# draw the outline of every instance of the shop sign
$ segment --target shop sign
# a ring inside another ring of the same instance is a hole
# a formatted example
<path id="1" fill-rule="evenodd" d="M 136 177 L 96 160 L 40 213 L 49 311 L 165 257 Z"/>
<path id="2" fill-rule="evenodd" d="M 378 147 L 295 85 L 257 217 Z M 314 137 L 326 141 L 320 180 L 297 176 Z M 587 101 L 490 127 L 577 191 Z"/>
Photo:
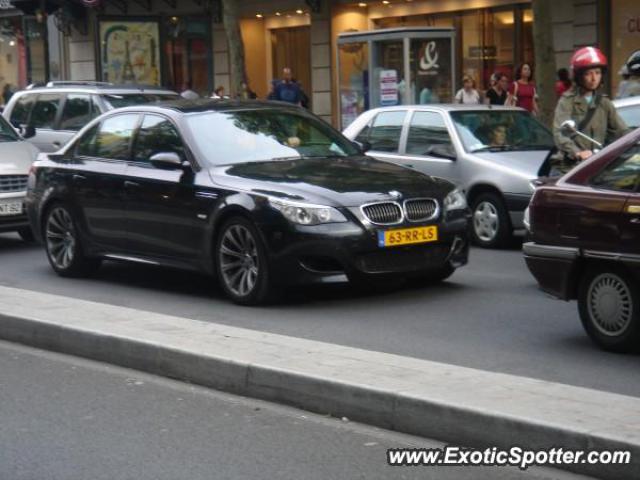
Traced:
<path id="1" fill-rule="evenodd" d="M 380 105 L 385 106 L 398 105 L 398 84 L 397 80 L 398 78 L 396 70 L 382 70 L 380 73 Z"/>
<path id="2" fill-rule="evenodd" d="M 431 41 L 424 44 L 423 49 L 421 52 L 419 64 L 420 66 L 421 74 L 433 75 L 437 74 L 440 67 L 439 62 L 439 53 L 437 47 L 436 41 Z"/>
<path id="3" fill-rule="evenodd" d="M 469 58 L 480 59 L 493 59 L 497 58 L 497 46 L 469 46 Z"/>

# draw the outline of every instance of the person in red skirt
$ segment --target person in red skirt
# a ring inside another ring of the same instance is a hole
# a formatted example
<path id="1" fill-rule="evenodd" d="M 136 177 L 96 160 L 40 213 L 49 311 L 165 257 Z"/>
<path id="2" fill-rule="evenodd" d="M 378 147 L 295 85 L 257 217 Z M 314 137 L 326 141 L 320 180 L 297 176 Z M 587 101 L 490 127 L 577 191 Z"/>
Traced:
<path id="1" fill-rule="evenodd" d="M 535 85 L 533 81 L 533 70 L 530 64 L 524 63 L 518 66 L 515 75 L 515 80 L 509 88 L 509 94 L 507 98 L 506 105 L 521 107 L 535 115 L 538 113 L 538 108 L 536 98 L 537 95 Z"/>

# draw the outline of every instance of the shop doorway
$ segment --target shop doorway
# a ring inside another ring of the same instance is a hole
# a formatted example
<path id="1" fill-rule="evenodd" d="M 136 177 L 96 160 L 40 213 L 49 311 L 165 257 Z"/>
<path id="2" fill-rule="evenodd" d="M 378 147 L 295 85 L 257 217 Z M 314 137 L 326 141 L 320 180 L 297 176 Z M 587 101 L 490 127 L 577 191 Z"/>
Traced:
<path id="1" fill-rule="evenodd" d="M 310 26 L 302 26 L 301 27 L 283 28 L 275 29 L 271 30 L 272 58 L 272 67 L 273 77 L 277 79 L 281 78 L 283 68 L 287 67 L 291 68 L 293 76 L 301 85 L 304 92 L 311 98 L 311 90 Z"/>
<path id="2" fill-rule="evenodd" d="M 212 82 L 213 75 L 210 69 L 211 62 L 209 21 L 186 18 L 173 23 L 168 29 L 165 49 L 167 62 L 168 82 L 169 87 L 179 92 L 186 88 L 188 81 L 192 84 L 191 88 L 202 96 L 210 96 L 214 88 Z"/>

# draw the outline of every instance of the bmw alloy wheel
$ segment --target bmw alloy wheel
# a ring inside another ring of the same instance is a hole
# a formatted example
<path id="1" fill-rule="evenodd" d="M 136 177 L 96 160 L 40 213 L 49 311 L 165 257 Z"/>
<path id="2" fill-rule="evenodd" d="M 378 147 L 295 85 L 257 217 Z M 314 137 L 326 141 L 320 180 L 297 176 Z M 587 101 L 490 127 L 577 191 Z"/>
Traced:
<path id="1" fill-rule="evenodd" d="M 73 221 L 67 210 L 61 207 L 56 207 L 49 214 L 47 218 L 45 234 L 47 249 L 51 260 L 58 269 L 63 270 L 67 270 L 72 264 L 76 254 L 77 242 Z"/>
<path id="2" fill-rule="evenodd" d="M 220 244 L 219 255 L 219 266 L 222 278 L 227 288 L 234 294 L 240 297 L 245 297 L 251 294 L 256 286 L 261 266 L 259 259 L 256 241 L 248 228 L 240 224 L 233 224 L 224 231 Z"/>

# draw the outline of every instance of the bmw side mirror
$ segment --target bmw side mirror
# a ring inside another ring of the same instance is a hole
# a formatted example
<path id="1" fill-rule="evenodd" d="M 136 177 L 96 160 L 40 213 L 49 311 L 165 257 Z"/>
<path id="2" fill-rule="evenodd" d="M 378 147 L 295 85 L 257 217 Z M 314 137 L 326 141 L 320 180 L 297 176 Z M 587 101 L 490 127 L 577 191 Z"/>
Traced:
<path id="1" fill-rule="evenodd" d="M 352 143 L 363 153 L 365 153 L 370 150 L 371 150 L 371 144 L 367 141 L 360 142 L 354 140 Z"/>
<path id="2" fill-rule="evenodd" d="M 174 152 L 159 152 L 150 157 L 150 163 L 154 166 L 158 168 L 171 169 L 182 169 L 184 166 L 184 162 L 178 154 Z"/>
<path id="3" fill-rule="evenodd" d="M 35 136 L 36 134 L 36 130 L 34 126 L 32 125 L 27 125 L 21 130 L 23 130 L 22 134 L 23 138 L 31 138 Z"/>

